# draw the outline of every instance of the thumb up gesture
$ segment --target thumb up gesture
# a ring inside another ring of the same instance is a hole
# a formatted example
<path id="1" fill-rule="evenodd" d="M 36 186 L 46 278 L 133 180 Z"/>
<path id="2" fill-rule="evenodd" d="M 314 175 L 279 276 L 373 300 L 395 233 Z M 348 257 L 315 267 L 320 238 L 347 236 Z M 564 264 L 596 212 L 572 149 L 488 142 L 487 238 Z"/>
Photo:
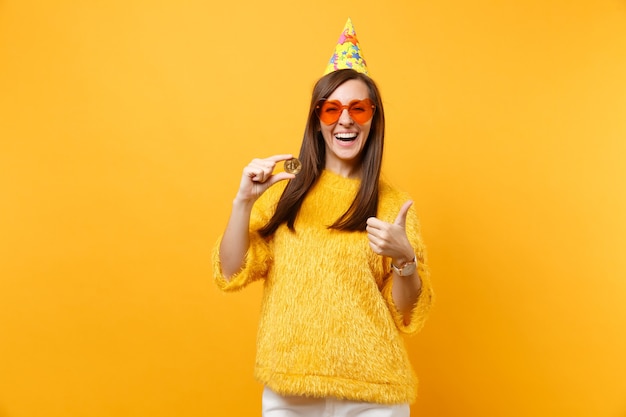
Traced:
<path id="1" fill-rule="evenodd" d="M 390 257 L 395 265 L 399 265 L 412 260 L 414 255 L 414 251 L 408 239 L 406 232 L 406 219 L 408 211 L 414 202 L 408 200 L 401 208 L 394 222 L 390 223 L 385 222 L 373 216 L 367 220 L 367 225 L 366 229 L 368 236 L 370 246 L 375 253 L 382 256 Z"/>

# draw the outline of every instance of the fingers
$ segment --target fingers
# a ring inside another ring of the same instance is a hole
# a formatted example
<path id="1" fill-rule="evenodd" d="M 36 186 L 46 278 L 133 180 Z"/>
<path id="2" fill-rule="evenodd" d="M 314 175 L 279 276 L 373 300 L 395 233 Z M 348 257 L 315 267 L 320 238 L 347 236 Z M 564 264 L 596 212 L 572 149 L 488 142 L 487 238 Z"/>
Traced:
<path id="1" fill-rule="evenodd" d="M 244 175 L 251 179 L 254 182 L 265 183 L 268 179 L 272 178 L 272 174 L 277 163 L 292 158 L 292 154 L 281 154 L 262 159 L 257 158 L 252 160 L 244 169 Z M 293 177 L 284 177 L 280 179 L 287 179 Z"/>
<path id="2" fill-rule="evenodd" d="M 401 207 L 396 218 L 393 223 L 386 222 L 374 217 L 368 218 L 366 230 L 371 249 L 376 253 L 380 255 L 391 256 L 391 257 L 400 256 L 405 252 L 410 251 L 410 245 L 406 233 L 406 220 L 408 212 L 413 203 L 412 201 L 407 201 Z"/>
<path id="3" fill-rule="evenodd" d="M 253 159 L 243 170 L 238 193 L 236 198 L 241 201 L 254 201 L 259 197 L 272 185 L 280 181 L 293 179 L 296 175 L 285 172 L 273 173 L 277 163 L 288 159 L 292 158 L 292 154 L 279 154 L 262 159 L 260 158 Z"/>
<path id="4" fill-rule="evenodd" d="M 413 205 L 413 201 L 409 200 L 409 201 L 405 202 L 403 206 L 401 208 L 398 215 L 393 223 L 404 228 L 406 227 L 406 219 L 409 208 Z"/>
<path id="5" fill-rule="evenodd" d="M 276 163 L 278 162 L 287 160 L 293 158 L 293 155 L 291 154 L 281 154 L 277 155 L 271 156 L 265 159 L 270 160 Z"/>
<path id="6" fill-rule="evenodd" d="M 275 166 L 275 162 L 265 159 L 254 159 L 244 168 L 244 172 L 252 181 L 257 182 L 264 183 L 271 175 L 273 171 Z"/>
<path id="7" fill-rule="evenodd" d="M 382 255 L 384 251 L 385 241 L 372 234 L 368 234 L 368 237 L 369 245 L 373 252 L 377 254 Z"/>
<path id="8" fill-rule="evenodd" d="M 272 175 L 268 182 L 268 186 L 270 186 L 280 181 L 292 179 L 294 179 L 297 175 L 284 172 L 281 172 L 274 175 Z"/>
<path id="9" fill-rule="evenodd" d="M 414 201 L 409 200 L 402 205 L 397 216 L 393 223 L 393 225 L 399 226 L 405 229 L 406 225 L 406 220 L 408 212 Z M 372 229 L 385 230 L 389 228 L 388 226 L 390 223 L 385 222 L 375 217 L 370 217 L 367 221 L 367 226 Z"/>
<path id="10" fill-rule="evenodd" d="M 244 175 L 249 178 L 252 182 L 263 183 L 268 179 L 271 174 L 271 169 L 255 166 L 247 166 L 244 170 Z"/>

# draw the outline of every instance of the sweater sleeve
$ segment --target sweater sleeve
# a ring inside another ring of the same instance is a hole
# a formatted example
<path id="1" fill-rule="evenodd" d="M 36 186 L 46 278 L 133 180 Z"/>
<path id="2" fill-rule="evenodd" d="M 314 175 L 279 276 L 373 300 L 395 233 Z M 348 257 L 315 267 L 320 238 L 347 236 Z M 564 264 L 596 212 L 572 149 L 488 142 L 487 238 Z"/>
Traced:
<path id="1" fill-rule="evenodd" d="M 222 236 L 218 240 L 213 251 L 213 266 L 215 281 L 218 287 L 224 291 L 234 291 L 242 289 L 250 283 L 265 277 L 270 266 L 271 262 L 271 254 L 268 245 L 259 234 L 255 232 L 250 232 L 250 245 L 245 256 L 244 265 L 241 270 L 234 274 L 228 279 L 222 274 L 219 252 Z"/>
<path id="2" fill-rule="evenodd" d="M 257 230 L 266 224 L 273 213 L 275 193 L 267 191 L 254 205 L 251 215 L 249 229 L 249 246 L 245 256 L 243 267 L 227 280 L 222 271 L 220 257 L 220 245 L 224 234 L 220 235 L 214 247 L 212 256 L 214 277 L 218 288 L 224 291 L 237 291 L 243 288 L 252 282 L 265 278 L 271 266 L 273 257 L 269 240 L 262 237 Z"/>
<path id="3" fill-rule="evenodd" d="M 411 319 L 408 325 L 404 324 L 403 316 L 396 307 L 392 296 L 393 279 L 392 272 L 388 273 L 385 278 L 382 290 L 382 294 L 388 304 L 395 323 L 400 332 L 407 334 L 414 334 L 421 330 L 425 322 L 431 307 L 434 297 L 431 284 L 430 273 L 427 263 L 426 254 L 426 250 L 421 237 L 419 222 L 417 217 L 411 207 L 407 216 L 407 223 L 406 228 L 407 236 L 411 244 L 415 251 L 417 264 L 417 271 L 422 283 L 421 291 L 416 304 L 412 310 L 411 315 Z M 390 259 L 385 258 L 385 271 L 391 271 L 391 266 Z"/>

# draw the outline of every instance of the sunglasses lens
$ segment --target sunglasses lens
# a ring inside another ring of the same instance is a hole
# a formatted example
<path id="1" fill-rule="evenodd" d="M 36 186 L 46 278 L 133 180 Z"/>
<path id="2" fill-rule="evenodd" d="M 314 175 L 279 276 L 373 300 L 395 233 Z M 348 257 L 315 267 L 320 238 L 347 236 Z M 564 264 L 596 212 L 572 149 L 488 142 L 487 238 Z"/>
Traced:
<path id="1" fill-rule="evenodd" d="M 322 122 L 329 125 L 337 122 L 340 116 L 343 109 L 340 103 L 336 101 L 325 101 L 319 105 L 318 104 L 317 110 L 318 116 Z"/>
<path id="2" fill-rule="evenodd" d="M 363 100 L 354 100 L 347 106 L 345 106 L 337 100 L 325 100 L 319 103 L 316 107 L 316 113 L 322 122 L 328 125 L 336 123 L 341 116 L 343 109 L 347 108 L 350 116 L 354 121 L 360 124 L 364 124 L 372 118 L 374 111 L 374 106 L 370 99 L 365 99 Z"/>
<path id="3" fill-rule="evenodd" d="M 373 105 L 369 99 L 365 99 L 357 102 L 352 102 L 349 107 L 348 111 L 353 120 L 360 124 L 363 124 L 370 120 L 373 115 Z"/>

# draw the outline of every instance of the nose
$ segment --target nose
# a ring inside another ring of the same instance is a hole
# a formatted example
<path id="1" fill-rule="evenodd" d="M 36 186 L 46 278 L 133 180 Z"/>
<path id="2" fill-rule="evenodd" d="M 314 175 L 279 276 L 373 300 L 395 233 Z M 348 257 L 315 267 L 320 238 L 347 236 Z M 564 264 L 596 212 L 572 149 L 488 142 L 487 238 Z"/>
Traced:
<path id="1" fill-rule="evenodd" d="M 351 125 L 355 123 L 349 114 L 348 109 L 346 109 L 344 108 L 341 113 L 339 120 L 339 123 L 342 125 Z"/>

